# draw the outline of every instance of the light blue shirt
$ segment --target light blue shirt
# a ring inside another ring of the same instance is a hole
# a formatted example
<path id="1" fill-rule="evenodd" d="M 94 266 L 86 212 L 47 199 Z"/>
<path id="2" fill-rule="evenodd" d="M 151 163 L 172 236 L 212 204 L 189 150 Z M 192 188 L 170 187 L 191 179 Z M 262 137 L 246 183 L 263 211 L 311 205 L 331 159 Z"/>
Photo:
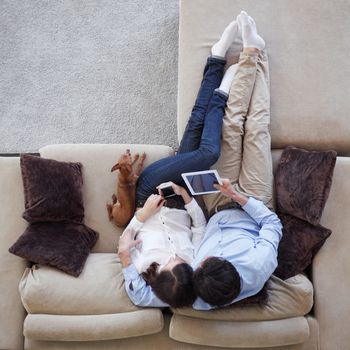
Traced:
<path id="1" fill-rule="evenodd" d="M 214 256 L 224 258 L 234 265 L 241 278 L 241 292 L 230 304 L 258 293 L 269 278 L 277 266 L 277 248 L 282 235 L 282 225 L 276 214 L 268 209 L 262 202 L 251 197 L 243 208 L 224 210 L 216 214 L 209 220 L 204 237 L 196 251 L 192 266 L 195 270 L 206 257 Z M 163 307 L 169 306 L 157 297 L 139 274 L 133 264 L 123 269 L 126 291 L 133 303 L 140 306 Z M 198 310 L 208 310 L 216 307 L 208 304 L 198 297 L 192 307 Z"/>

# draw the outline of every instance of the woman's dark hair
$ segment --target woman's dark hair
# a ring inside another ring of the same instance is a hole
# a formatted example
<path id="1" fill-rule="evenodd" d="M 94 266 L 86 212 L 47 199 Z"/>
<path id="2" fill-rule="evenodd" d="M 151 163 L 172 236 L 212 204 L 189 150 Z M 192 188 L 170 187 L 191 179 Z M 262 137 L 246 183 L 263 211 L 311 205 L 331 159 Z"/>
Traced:
<path id="1" fill-rule="evenodd" d="M 196 298 L 193 287 L 193 271 L 191 266 L 186 263 L 177 264 L 172 270 L 165 270 L 158 273 L 159 264 L 154 262 L 153 262 L 145 272 L 141 274 L 145 280 L 152 288 L 157 297 L 172 307 L 179 307 L 192 306 Z"/>
<path id="2" fill-rule="evenodd" d="M 214 306 L 223 306 L 231 302 L 239 295 L 241 287 L 240 277 L 234 266 L 228 261 L 224 259 L 216 257 L 210 257 L 205 260 L 202 265 L 195 270 L 193 276 L 194 290 L 197 296 L 201 297 L 206 302 Z"/>

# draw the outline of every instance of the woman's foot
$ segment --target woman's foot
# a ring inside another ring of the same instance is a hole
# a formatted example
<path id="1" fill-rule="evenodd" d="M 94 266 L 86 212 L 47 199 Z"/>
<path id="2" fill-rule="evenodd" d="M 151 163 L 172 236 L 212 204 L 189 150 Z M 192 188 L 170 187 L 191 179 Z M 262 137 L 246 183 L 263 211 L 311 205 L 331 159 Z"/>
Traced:
<path id="1" fill-rule="evenodd" d="M 233 64 L 235 65 L 231 65 L 226 71 L 223 78 L 219 88 L 220 90 L 225 92 L 225 93 L 229 94 L 230 88 L 231 88 L 232 82 L 238 66 L 238 64 Z"/>
<path id="2" fill-rule="evenodd" d="M 239 43 L 240 41 L 240 31 L 238 23 L 234 20 L 226 27 L 219 41 L 212 46 L 211 52 L 213 56 L 217 56 L 224 57 L 228 49 L 234 41 Z"/>
<path id="3" fill-rule="evenodd" d="M 248 16 L 248 15 L 245 11 L 241 11 L 241 12 L 237 17 L 237 21 L 242 32 L 243 45 L 244 49 L 254 49 L 263 50 L 265 46 L 265 42 L 262 37 L 258 35 L 256 26 L 255 22 L 252 17 Z"/>

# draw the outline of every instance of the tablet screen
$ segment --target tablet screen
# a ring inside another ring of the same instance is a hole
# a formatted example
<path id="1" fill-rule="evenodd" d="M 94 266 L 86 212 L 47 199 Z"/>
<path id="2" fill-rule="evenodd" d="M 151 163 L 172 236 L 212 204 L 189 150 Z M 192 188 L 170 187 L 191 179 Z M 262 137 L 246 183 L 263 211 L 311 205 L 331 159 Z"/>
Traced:
<path id="1" fill-rule="evenodd" d="M 190 191 L 193 195 L 198 194 L 204 194 L 208 193 L 219 192 L 213 185 L 215 183 L 221 183 L 220 178 L 215 170 L 211 170 L 209 171 L 193 173 L 186 173 L 182 174 L 186 184 Z"/>

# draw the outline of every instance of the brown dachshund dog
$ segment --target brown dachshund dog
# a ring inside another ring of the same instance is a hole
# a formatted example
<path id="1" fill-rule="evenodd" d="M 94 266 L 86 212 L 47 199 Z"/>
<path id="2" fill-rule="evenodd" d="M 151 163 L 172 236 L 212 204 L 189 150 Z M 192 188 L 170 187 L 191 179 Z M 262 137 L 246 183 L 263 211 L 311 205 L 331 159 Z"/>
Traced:
<path id="1" fill-rule="evenodd" d="M 119 227 L 125 227 L 134 215 L 136 207 L 136 182 L 142 170 L 143 164 L 147 154 L 143 153 L 140 158 L 139 154 L 135 154 L 132 161 L 130 150 L 127 150 L 120 158 L 117 164 L 112 167 L 111 172 L 119 169 L 117 190 L 117 194 L 112 194 L 112 204 L 107 203 L 107 208 L 109 219 L 115 223 Z M 133 172 L 133 166 L 137 161 L 135 172 Z"/>

